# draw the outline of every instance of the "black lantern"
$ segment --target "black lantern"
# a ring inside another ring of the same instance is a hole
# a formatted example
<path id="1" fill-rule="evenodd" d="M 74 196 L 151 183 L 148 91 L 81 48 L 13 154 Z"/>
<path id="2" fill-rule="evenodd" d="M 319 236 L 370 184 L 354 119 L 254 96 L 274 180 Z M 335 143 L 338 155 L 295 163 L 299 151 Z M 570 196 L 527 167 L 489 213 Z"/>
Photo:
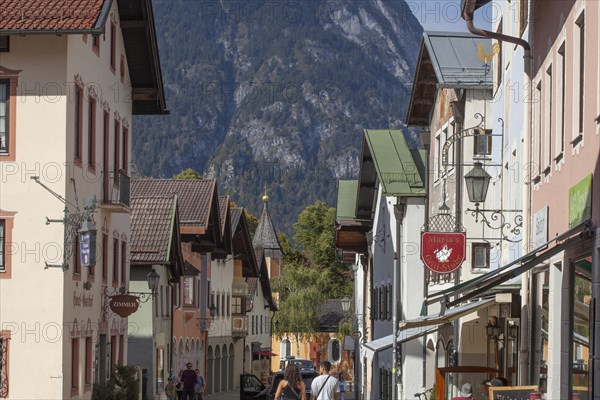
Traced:
<path id="1" fill-rule="evenodd" d="M 81 265 L 85 267 L 90 267 L 96 265 L 96 246 L 97 230 L 93 224 L 86 218 L 81 225 L 81 227 L 78 232 L 79 236 L 79 250 Z"/>
<path id="2" fill-rule="evenodd" d="M 158 286 L 160 278 L 160 275 L 153 269 L 147 274 L 146 278 L 148 283 L 148 286 L 152 294 L 156 293 Z"/>
<path id="3" fill-rule="evenodd" d="M 477 204 L 485 202 L 486 197 L 491 177 L 483 168 L 482 162 L 476 162 L 473 169 L 464 175 L 468 195 L 470 202 Z"/>
<path id="4" fill-rule="evenodd" d="M 210 315 L 213 319 L 216 315 L 216 307 L 213 302 L 213 304 L 210 305 L 209 310 Z"/>
<path id="5" fill-rule="evenodd" d="M 499 325 L 497 325 L 496 321 L 489 321 L 487 325 L 486 326 L 486 332 L 488 337 L 493 339 L 496 340 L 498 339 L 501 333 L 501 329 Z"/>

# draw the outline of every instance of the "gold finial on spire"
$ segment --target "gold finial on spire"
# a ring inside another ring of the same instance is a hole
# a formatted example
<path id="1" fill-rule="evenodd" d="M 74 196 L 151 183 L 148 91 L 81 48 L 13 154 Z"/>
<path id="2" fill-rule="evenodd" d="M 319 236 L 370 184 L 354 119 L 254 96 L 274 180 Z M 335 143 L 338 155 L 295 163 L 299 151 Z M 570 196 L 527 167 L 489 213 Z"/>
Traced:
<path id="1" fill-rule="evenodd" d="M 264 190 L 264 194 L 262 198 L 262 199 L 264 203 L 268 203 L 269 202 L 269 198 L 267 194 L 267 186 L 265 183 Z"/>

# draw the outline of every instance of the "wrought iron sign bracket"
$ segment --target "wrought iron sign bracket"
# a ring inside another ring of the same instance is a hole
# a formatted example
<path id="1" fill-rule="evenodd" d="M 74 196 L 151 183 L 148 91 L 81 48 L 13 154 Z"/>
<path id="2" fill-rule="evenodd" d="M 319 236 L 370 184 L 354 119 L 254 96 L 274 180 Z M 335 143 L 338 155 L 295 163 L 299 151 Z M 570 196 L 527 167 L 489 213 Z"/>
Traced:
<path id="1" fill-rule="evenodd" d="M 480 209 L 476 203 L 476 209 L 466 209 L 465 213 L 475 217 L 475 223 L 479 222 L 479 218 L 489 228 L 493 230 L 500 230 L 503 240 L 514 243 L 518 243 L 522 240 L 513 240 L 509 238 L 509 233 L 518 237 L 521 233 L 523 222 L 522 210 L 512 209 L 503 210 L 495 209 Z M 516 214 L 512 219 L 507 217 L 504 213 Z"/>
<path id="2" fill-rule="evenodd" d="M 59 219 L 53 219 L 46 217 L 46 225 L 53 223 L 59 223 L 63 224 L 63 260 L 62 264 L 51 264 L 46 261 L 44 269 L 53 268 L 61 268 L 63 272 L 69 269 L 69 261 L 73 252 L 73 243 L 74 239 L 78 234 L 78 230 L 83 221 L 92 221 L 94 212 L 97 208 L 97 201 L 95 197 L 84 207 L 82 212 L 77 204 L 73 204 L 67 201 L 64 197 L 57 193 L 41 182 L 39 176 L 32 176 L 31 179 L 41 186 L 65 205 L 63 212 L 63 218 Z M 73 206 L 77 211 L 73 213 L 69 211 L 68 205 Z M 74 179 L 70 178 L 75 190 L 76 201 L 78 203 Z"/>

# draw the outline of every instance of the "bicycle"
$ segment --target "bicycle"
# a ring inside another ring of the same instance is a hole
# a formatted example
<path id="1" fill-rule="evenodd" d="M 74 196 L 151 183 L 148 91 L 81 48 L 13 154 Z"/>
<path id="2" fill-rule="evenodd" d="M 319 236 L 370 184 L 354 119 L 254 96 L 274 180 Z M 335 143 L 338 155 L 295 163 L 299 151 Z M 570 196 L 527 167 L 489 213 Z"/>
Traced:
<path id="1" fill-rule="evenodd" d="M 433 388 L 434 387 L 427 389 L 422 392 L 415 393 L 414 396 L 416 398 L 420 400 L 428 400 L 428 398 L 427 394 L 431 392 L 432 392 Z"/>

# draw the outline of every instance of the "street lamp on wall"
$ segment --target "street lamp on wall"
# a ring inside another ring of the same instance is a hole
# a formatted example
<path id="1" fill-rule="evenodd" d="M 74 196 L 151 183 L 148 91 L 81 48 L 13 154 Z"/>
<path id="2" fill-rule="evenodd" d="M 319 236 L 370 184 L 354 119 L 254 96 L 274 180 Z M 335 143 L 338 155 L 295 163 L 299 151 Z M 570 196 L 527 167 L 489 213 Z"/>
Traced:
<path id="1" fill-rule="evenodd" d="M 342 310 L 344 313 L 348 313 L 350 311 L 351 299 L 347 297 L 345 297 L 341 299 Z"/>
<path id="2" fill-rule="evenodd" d="M 489 186 L 492 177 L 485 170 L 481 162 L 475 162 L 473 169 L 464 176 L 469 201 L 475 204 L 475 209 L 467 209 L 465 212 L 475 217 L 475 222 L 479 222 L 480 217 L 482 223 L 485 223 L 491 230 L 500 230 L 503 239 L 512 242 L 520 242 L 521 239 L 516 240 L 509 237 L 509 233 L 516 236 L 520 235 L 523 221 L 522 210 L 504 209 L 484 209 L 479 207 L 480 204 L 485 202 Z M 508 222 L 507 213 L 516 213 L 514 221 Z"/>
<path id="3" fill-rule="evenodd" d="M 491 177 L 483 168 L 483 164 L 480 162 L 476 162 L 473 169 L 464 175 L 469 201 L 475 204 L 477 211 L 479 208 L 479 204 L 485 202 Z"/>

